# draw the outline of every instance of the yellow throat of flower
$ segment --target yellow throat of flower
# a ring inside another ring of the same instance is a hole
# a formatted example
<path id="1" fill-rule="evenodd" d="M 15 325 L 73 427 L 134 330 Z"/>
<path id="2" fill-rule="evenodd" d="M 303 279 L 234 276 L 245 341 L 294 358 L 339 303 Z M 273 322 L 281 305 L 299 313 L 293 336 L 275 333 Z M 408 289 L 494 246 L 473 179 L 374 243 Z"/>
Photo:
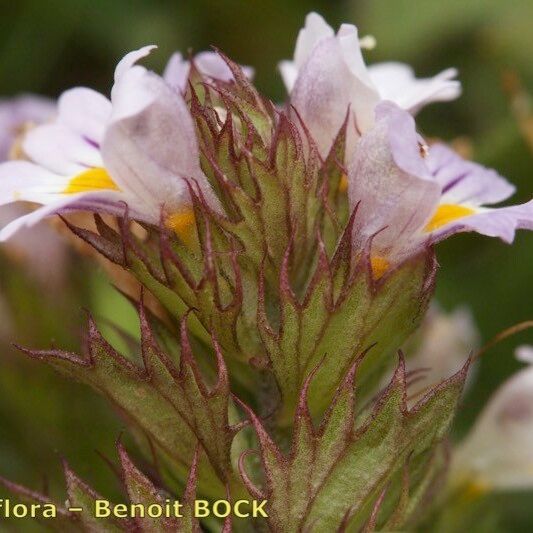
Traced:
<path id="1" fill-rule="evenodd" d="M 475 213 L 474 209 L 464 206 L 456 204 L 440 204 L 438 207 L 433 216 L 423 230 L 427 233 L 433 231 L 449 223 L 461 218 L 466 217 Z"/>
<path id="2" fill-rule="evenodd" d="M 195 217 L 194 210 L 190 207 L 184 207 L 184 208 L 168 216 L 165 220 L 165 226 L 176 234 L 184 244 L 190 246 L 195 240 Z"/>
<path id="3" fill-rule="evenodd" d="M 105 169 L 100 167 L 95 167 L 82 172 L 71 179 L 66 187 L 63 191 L 64 194 L 74 194 L 93 191 L 106 190 L 120 190 Z"/>
<path id="4" fill-rule="evenodd" d="M 370 260 L 371 267 L 373 278 L 376 280 L 378 280 L 386 273 L 390 266 L 390 262 L 383 257 L 379 256 L 372 256 Z"/>

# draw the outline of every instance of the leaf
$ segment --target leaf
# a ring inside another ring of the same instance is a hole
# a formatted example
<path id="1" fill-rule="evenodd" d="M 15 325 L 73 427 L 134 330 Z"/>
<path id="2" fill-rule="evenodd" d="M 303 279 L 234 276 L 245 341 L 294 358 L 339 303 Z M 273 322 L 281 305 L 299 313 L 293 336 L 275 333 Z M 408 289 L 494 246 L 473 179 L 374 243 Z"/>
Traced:
<path id="1" fill-rule="evenodd" d="M 96 517 L 94 512 L 96 500 L 103 500 L 104 498 L 97 493 L 74 473 L 70 468 L 67 463 L 64 463 L 64 471 L 66 482 L 68 498 L 68 503 L 71 508 L 78 508 L 83 510 L 75 513 L 83 530 L 92 533 L 110 533 L 132 531 L 133 525 L 129 519 L 119 519 L 112 516 L 108 517 Z"/>
<path id="2" fill-rule="evenodd" d="M 170 531 L 181 533 L 198 533 L 203 530 L 194 514 L 194 504 L 198 479 L 198 470 L 201 447 L 197 445 L 190 468 L 183 497 L 177 498 L 159 488 L 135 466 L 123 446 L 119 442 L 117 446 L 120 462 L 120 473 L 126 493 L 128 504 L 109 504 L 110 516 L 96 516 L 96 500 L 108 501 L 77 476 L 65 462 L 64 469 L 68 499 L 65 507 L 53 502 L 46 496 L 1 478 L 0 484 L 22 501 L 39 504 L 52 503 L 57 506 L 57 519 L 48 519 L 42 523 L 55 531 L 85 531 L 89 533 L 120 532 L 159 533 Z M 165 511 L 166 502 L 170 502 L 170 516 L 152 517 L 146 512 L 151 505 L 161 505 Z M 135 515 L 127 518 L 117 518 L 116 514 L 125 514 L 132 505 L 138 506 Z M 227 517 L 223 526 L 223 531 L 231 531 L 231 518 Z M 172 516 L 175 510 L 174 501 L 179 501 L 178 516 Z M 144 509 L 144 514 L 139 511 L 139 505 Z"/>
<path id="3" fill-rule="evenodd" d="M 237 494 L 244 492 L 234 474 L 231 463 L 231 446 L 238 427 L 229 424 L 229 410 L 234 408 L 230 405 L 228 375 L 217 341 L 213 340 L 218 375 L 216 383 L 210 387 L 206 384 L 194 358 L 187 334 L 186 318 L 182 321 L 179 369 L 160 348 L 152 334 L 144 309 L 141 304 L 140 311 L 142 353 L 144 368 L 137 366 L 116 352 L 99 333 L 94 322 L 90 318 L 88 337 L 88 355 L 84 357 L 56 350 L 42 351 L 22 350 L 30 356 L 46 362 L 63 374 L 90 385 L 109 399 L 134 427 L 141 430 L 169 464 L 174 475 L 184 482 L 198 440 L 206 452 L 199 464 L 199 488 L 202 494 L 217 498 L 225 494 L 228 483 Z"/>
<path id="4" fill-rule="evenodd" d="M 60 504 L 52 499 L 46 494 L 39 493 L 17 484 L 0 476 L 0 485 L 21 502 L 29 504 L 45 505 L 50 504 L 54 505 L 57 511 L 57 516 L 53 519 L 48 519 L 43 523 L 54 531 L 63 532 L 76 531 L 76 517 L 71 513 L 67 509 L 63 504 Z M 41 520 L 36 518 L 37 522 Z"/>
<path id="5" fill-rule="evenodd" d="M 355 426 L 355 376 L 361 361 L 354 364 L 337 390 L 333 401 L 318 428 L 314 427 L 309 409 L 308 398 L 311 381 L 318 376 L 316 370 L 309 376 L 303 386 L 294 420 L 294 430 L 289 452 L 284 454 L 252 411 L 243 404 L 258 437 L 266 485 L 261 489 L 253 485 L 241 467 L 241 474 L 252 494 L 260 494 L 268 500 L 267 508 L 269 524 L 274 531 L 290 532 L 311 529 L 318 531 L 331 531 L 345 523 L 364 525 L 372 513 L 373 506 L 393 477 L 404 468 L 405 463 L 432 450 L 446 437 L 466 377 L 467 367 L 433 389 L 412 408 L 408 409 L 404 361 L 400 356 L 400 362 L 389 385 L 378 397 L 370 414 L 362 424 Z"/>
<path id="6" fill-rule="evenodd" d="M 180 510 L 181 517 L 170 517 L 152 518 L 148 516 L 133 518 L 140 532 L 147 533 L 162 533 L 167 531 L 190 532 L 201 532 L 198 521 L 193 516 L 192 502 L 190 498 L 193 483 L 195 488 L 200 449 L 198 446 L 191 467 L 184 500 L 179 502 L 184 505 Z M 123 480 L 129 500 L 132 504 L 139 504 L 146 508 L 153 504 L 165 505 L 165 499 L 170 499 L 168 494 L 163 498 L 161 492 L 132 462 L 122 445 L 118 443 L 118 448 Z"/>

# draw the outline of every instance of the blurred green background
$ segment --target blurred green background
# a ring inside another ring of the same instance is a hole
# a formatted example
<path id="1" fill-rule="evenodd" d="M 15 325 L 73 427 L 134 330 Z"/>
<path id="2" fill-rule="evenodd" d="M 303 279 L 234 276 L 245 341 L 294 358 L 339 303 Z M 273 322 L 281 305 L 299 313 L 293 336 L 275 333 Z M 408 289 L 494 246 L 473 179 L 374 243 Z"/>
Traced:
<path id="1" fill-rule="evenodd" d="M 499 0 L 372 0 L 348 2 L 291 0 L 232 1 L 96 0 L 0 0 L 0 95 L 34 92 L 55 97 L 65 88 L 83 84 L 105 92 L 110 90 L 114 65 L 125 52 L 150 43 L 159 44 L 159 51 L 148 59 L 152 69 L 161 70 L 172 51 L 203 50 L 214 44 L 240 63 L 255 66 L 257 87 L 277 102 L 285 97 L 276 65 L 279 60 L 291 57 L 297 32 L 309 10 L 317 10 L 335 27 L 342 22 L 356 22 L 362 35 L 371 34 L 377 38 L 378 48 L 366 54 L 367 62 L 398 60 L 411 63 L 419 76 L 429 76 L 449 66 L 458 67 L 465 94 L 456 102 L 428 107 L 419 117 L 420 128 L 426 135 L 451 140 L 462 137 L 462 145 L 471 146 L 473 158 L 496 168 L 518 186 L 515 201 L 528 201 L 533 190 L 531 173 L 533 125 L 530 112 L 527 126 L 527 96 L 521 93 L 516 80 L 521 80 L 523 92 L 533 91 L 532 33 L 533 2 L 529 0 L 506 2 Z M 107 410 L 104 401 L 86 388 L 68 382 L 15 352 L 4 342 L 0 363 L 0 475 L 39 488 L 46 475 L 54 488 L 60 485 L 60 458 L 67 457 L 79 474 L 91 480 L 100 491 L 113 494 L 113 475 L 94 449 L 114 458 L 114 442 L 122 423 Z M 533 317 L 533 234 L 519 234 L 512 248 L 490 239 L 472 235 L 457 236 L 437 249 L 441 268 L 436 294 L 446 309 L 465 303 L 472 309 L 484 342 L 507 327 Z M 84 316 L 80 304 L 101 316 L 118 316 L 125 326 L 134 327 L 133 312 L 110 287 L 103 272 L 73 257 L 69 286 L 42 299 L 42 288 L 4 257 L 0 266 L 0 289 L 14 319 L 13 341 L 32 346 L 77 349 Z M 458 434 L 471 422 L 493 389 L 519 366 L 512 356 L 515 345 L 533 341 L 533 333 L 525 332 L 493 348 L 482 360 L 475 384 L 466 398 L 458 425 Z M 503 531 L 528 530 L 527 525 L 533 523 L 533 509 L 525 504 L 532 495 L 517 495 L 504 499 Z M 517 107 L 520 102 L 524 119 L 517 117 Z"/>

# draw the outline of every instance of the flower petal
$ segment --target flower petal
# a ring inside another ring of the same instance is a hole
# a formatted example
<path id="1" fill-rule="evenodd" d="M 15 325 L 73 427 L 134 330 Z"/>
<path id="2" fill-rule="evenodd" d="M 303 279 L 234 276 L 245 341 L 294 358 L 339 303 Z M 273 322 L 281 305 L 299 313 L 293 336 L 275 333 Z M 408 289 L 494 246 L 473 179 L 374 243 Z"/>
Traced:
<path id="1" fill-rule="evenodd" d="M 416 78 L 412 68 L 406 64 L 394 62 L 386 62 L 373 65 L 368 68 L 370 76 L 378 90 L 382 99 L 392 101 L 404 109 L 414 113 L 427 104 L 438 101 L 448 101 L 457 98 L 461 92 L 460 82 L 452 79 L 458 75 L 456 69 L 448 69 L 431 78 L 421 79 Z"/>
<path id="2" fill-rule="evenodd" d="M 66 91 L 61 95 L 58 101 L 58 122 L 64 125 L 74 132 L 82 136 L 85 140 L 94 145 L 99 146 L 102 141 L 105 127 L 111 113 L 111 103 L 107 97 L 89 88 L 82 87 L 78 87 Z"/>
<path id="3" fill-rule="evenodd" d="M 322 155 L 327 155 L 335 137 L 344 122 L 349 108 L 352 112 L 352 120 L 349 126 L 349 133 L 355 141 L 360 133 L 372 125 L 374 116 L 374 107 L 377 102 L 377 95 L 354 75 L 344 58 L 344 52 L 338 40 L 333 37 L 322 39 L 315 47 L 312 54 L 300 70 L 291 95 L 291 103 L 295 108 L 314 139 Z M 353 140 L 348 144 L 353 146 Z"/>
<path id="4" fill-rule="evenodd" d="M 195 66 L 202 75 L 214 79 L 228 82 L 233 80 L 233 73 L 221 56 L 215 52 L 205 51 L 197 54 L 193 59 Z M 171 57 L 166 66 L 163 74 L 163 78 L 168 84 L 182 92 L 185 92 L 190 71 L 190 61 L 184 59 L 181 53 L 175 52 Z M 254 74 L 254 68 L 247 66 L 241 66 L 243 72 L 250 80 Z"/>
<path id="5" fill-rule="evenodd" d="M 344 59 L 353 75 L 370 90 L 373 96 L 377 97 L 377 92 L 369 73 L 363 57 L 357 27 L 350 24 L 342 24 L 337 34 L 337 38 L 340 44 L 344 54 Z"/>
<path id="6" fill-rule="evenodd" d="M 310 12 L 306 17 L 304 27 L 300 29 L 297 39 L 295 49 L 293 60 L 287 60 L 279 62 L 279 69 L 288 93 L 292 92 L 297 78 L 299 70 L 307 60 L 315 47 L 322 39 L 334 37 L 334 30 L 330 27 L 322 16 L 314 12 Z"/>
<path id="7" fill-rule="evenodd" d="M 533 346 L 524 344 L 525 345 L 519 345 L 515 350 L 515 357 L 518 361 L 529 364 L 533 364 Z"/>
<path id="8" fill-rule="evenodd" d="M 512 243 L 514 239 L 516 230 L 521 229 L 533 230 L 533 199 L 527 203 L 513 206 L 489 209 L 489 208 L 480 210 L 475 214 L 457 220 L 440 228 L 432 234 L 435 242 L 440 241 L 455 233 L 473 231 L 491 237 L 498 237 L 507 243 Z"/>
<path id="9" fill-rule="evenodd" d="M 175 52 L 168 61 L 163 73 L 163 79 L 170 85 L 179 91 L 184 92 L 186 88 L 190 70 L 190 62 L 184 59 L 180 52 Z"/>
<path id="10" fill-rule="evenodd" d="M 4 161 L 7 157 L 15 139 L 19 133 L 20 128 L 26 123 L 38 124 L 51 119 L 56 114 L 56 105 L 54 101 L 50 99 L 33 95 L 23 95 L 13 98 L 0 100 L 0 161 Z"/>
<path id="11" fill-rule="evenodd" d="M 193 178 L 205 185 L 206 181 L 199 167 L 199 153 L 193 121 L 182 96 L 174 90 L 160 77 L 149 72 L 134 69 L 123 73 L 112 90 L 113 114 L 102 145 L 102 153 L 105 167 L 119 187 L 144 200 L 151 210 L 155 222 L 159 219 L 161 206 L 167 206 L 170 210 L 178 207 L 188 198 L 186 185 L 183 178 Z"/>
<path id="12" fill-rule="evenodd" d="M 318 42 L 325 38 L 334 37 L 334 31 L 325 20 L 322 16 L 315 12 L 311 12 L 306 17 L 304 26 L 299 32 L 296 43 L 294 55 L 294 61 L 297 67 L 301 67 L 305 62 Z"/>
<path id="13" fill-rule="evenodd" d="M 58 192 L 65 186 L 66 182 L 65 178 L 41 167 L 33 163 L 25 161 L 10 161 L 0 164 L 0 205 L 4 205 L 10 203 L 22 200 L 32 201 L 35 195 L 44 191 L 53 192 Z"/>
<path id="14" fill-rule="evenodd" d="M 352 209 L 358 206 L 354 235 L 358 243 L 361 247 L 367 239 L 378 232 L 373 241 L 374 249 L 384 255 L 409 253 L 408 242 L 419 230 L 435 209 L 440 196 L 440 187 L 431 177 L 420 154 L 418 137 L 413 118 L 406 112 L 391 103 L 382 103 L 376 109 L 376 125 L 361 137 L 348 172 L 349 180 L 349 198 Z"/>
<path id="15" fill-rule="evenodd" d="M 76 195 L 66 196 L 58 196 L 52 201 L 35 210 L 12 221 L 0 230 L 0 242 L 7 240 L 24 227 L 30 227 L 36 224 L 43 219 L 54 214 L 71 211 L 82 211 L 103 212 L 111 214 L 120 215 L 124 212 L 124 202 L 126 199 L 123 193 L 115 191 L 103 191 L 96 193 L 84 193 Z M 134 212 L 131 216 L 141 220 L 144 219 Z"/>
<path id="16" fill-rule="evenodd" d="M 451 476 L 460 481 L 482 482 L 487 488 L 506 489 L 520 489 L 533 487 L 533 472 L 531 468 L 533 461 L 533 367 L 530 366 L 511 377 L 498 389 L 482 412 L 466 440 L 462 442 L 454 455 L 451 467 Z"/>
<path id="17" fill-rule="evenodd" d="M 515 187 L 493 170 L 484 167 L 476 163 L 462 159 L 458 154 L 443 144 L 431 145 L 426 162 L 431 172 L 443 190 L 442 203 L 455 204 L 466 204 L 476 206 L 498 203 L 510 197 L 515 191 Z"/>
<path id="18" fill-rule="evenodd" d="M 292 91 L 297 78 L 299 70 L 293 61 L 288 60 L 284 60 L 278 63 L 278 67 L 284 84 L 289 94 Z"/>
<path id="19" fill-rule="evenodd" d="M 194 63 L 200 72 L 205 76 L 223 81 L 229 81 L 233 80 L 233 74 L 229 67 L 219 54 L 209 51 L 205 51 L 197 54 L 193 59 Z M 254 71 L 252 67 L 246 66 L 241 66 L 242 70 L 246 77 L 250 79 L 253 77 Z"/>
<path id="20" fill-rule="evenodd" d="M 457 308 L 451 312 L 445 312 L 437 305 L 433 304 L 425 318 L 420 329 L 411 340 L 413 344 L 411 351 L 407 349 L 407 363 L 410 370 L 423 369 L 421 382 L 423 386 L 433 385 L 441 382 L 460 370 L 464 365 L 470 352 L 479 345 L 479 335 L 472 314 L 468 308 L 464 307 Z"/>
<path id="21" fill-rule="evenodd" d="M 96 147 L 62 124 L 56 123 L 41 125 L 29 131 L 26 136 L 23 143 L 23 150 L 32 161 L 54 172 L 64 175 L 74 174 L 81 171 L 90 166 L 102 166 L 102 161 L 99 151 Z"/>
<path id="22" fill-rule="evenodd" d="M 137 50 L 130 52 L 123 57 L 116 66 L 114 75 L 115 83 L 127 72 L 141 59 L 149 55 L 152 51 L 158 47 L 155 45 L 147 45 Z M 138 67 L 143 69 L 145 67 Z"/>

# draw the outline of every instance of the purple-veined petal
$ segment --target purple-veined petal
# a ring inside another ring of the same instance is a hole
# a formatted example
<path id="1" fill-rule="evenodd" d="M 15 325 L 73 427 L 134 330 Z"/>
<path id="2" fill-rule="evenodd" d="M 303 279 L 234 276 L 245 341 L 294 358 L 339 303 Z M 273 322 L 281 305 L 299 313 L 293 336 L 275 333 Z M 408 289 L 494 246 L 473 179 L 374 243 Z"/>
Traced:
<path id="1" fill-rule="evenodd" d="M 475 232 L 492 237 L 497 237 L 508 243 L 512 243 L 514 239 L 516 231 L 520 229 L 533 230 L 533 200 L 526 203 L 518 205 L 498 208 L 487 208 L 479 210 L 477 213 L 457 220 L 442 227 L 432 233 L 432 238 L 436 241 L 440 241 L 455 233 L 464 232 Z"/>
<path id="2" fill-rule="evenodd" d="M 59 174 L 68 175 L 78 173 L 91 166 L 103 166 L 99 150 L 79 135 L 63 125 L 58 123 L 40 125 L 27 133 L 23 143 L 23 149 L 26 155 L 34 162 Z"/>
<path id="3" fill-rule="evenodd" d="M 376 125 L 361 137 L 349 168 L 349 198 L 352 209 L 358 206 L 354 234 L 358 245 L 362 246 L 366 240 L 378 232 L 373 241 L 374 250 L 379 254 L 388 255 L 399 253 L 407 255 L 410 240 L 426 222 L 438 204 L 440 193 L 440 187 L 431 177 L 425 165 L 419 149 L 419 138 L 416 132 L 414 121 L 411 115 L 391 103 L 382 103 L 376 109 Z"/>
<path id="4" fill-rule="evenodd" d="M 64 125 L 82 137 L 88 142 L 97 146 L 102 142 L 104 132 L 106 124 L 111 114 L 111 103 L 107 97 L 89 88 L 82 87 L 78 87 L 66 91 L 61 95 L 58 101 L 58 122 Z"/>
<path id="5" fill-rule="evenodd" d="M 441 202 L 451 204 L 466 204 L 475 206 L 495 204 L 508 198 L 515 192 L 515 187 L 493 170 L 484 167 L 474 162 L 465 160 L 451 149 L 442 144 L 431 145 L 426 162 L 430 171 L 442 188 L 443 194 Z"/>
<path id="6" fill-rule="evenodd" d="M 432 78 L 416 79 L 413 70 L 409 65 L 395 62 L 387 62 L 371 65 L 368 69 L 370 76 L 378 90 L 382 99 L 392 101 L 413 114 L 428 103 L 439 101 L 448 101 L 457 98 L 461 92 L 461 83 L 454 79 L 457 75 L 456 69 L 446 69 Z"/>

